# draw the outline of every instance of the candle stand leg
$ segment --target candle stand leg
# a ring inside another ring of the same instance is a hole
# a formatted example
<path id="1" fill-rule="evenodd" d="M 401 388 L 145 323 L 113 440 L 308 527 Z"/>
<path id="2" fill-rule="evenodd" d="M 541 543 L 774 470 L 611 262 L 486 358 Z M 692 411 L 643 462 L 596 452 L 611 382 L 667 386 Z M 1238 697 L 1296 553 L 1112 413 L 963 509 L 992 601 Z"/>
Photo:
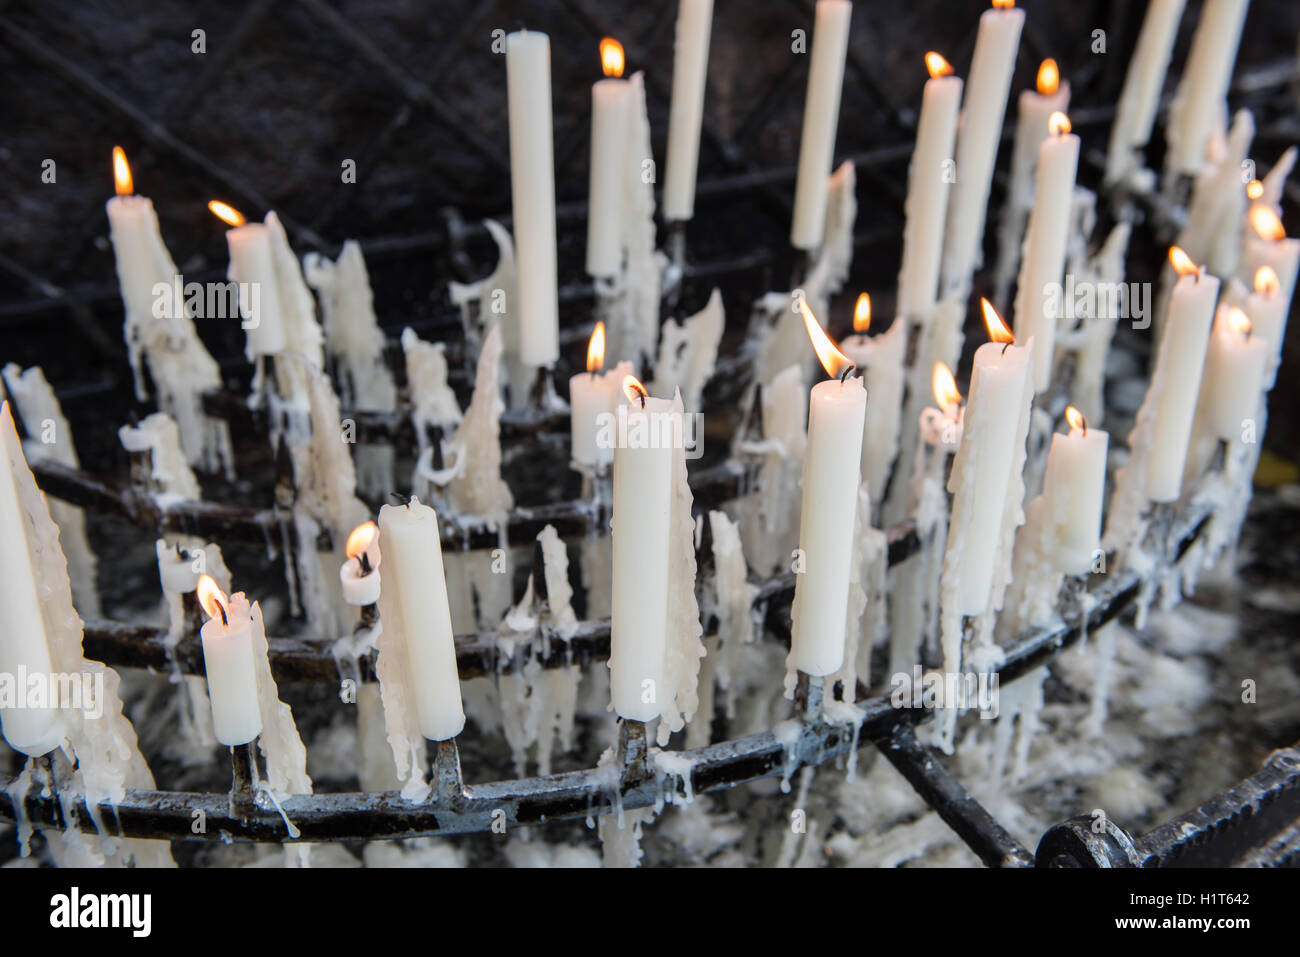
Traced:
<path id="1" fill-rule="evenodd" d="M 360 607 L 360 611 L 358 624 L 358 628 L 369 630 L 373 629 L 379 620 L 379 614 L 377 604 L 371 603 Z"/>
<path id="2" fill-rule="evenodd" d="M 648 739 L 646 723 L 638 720 L 621 719 L 617 749 L 617 757 L 622 773 L 622 780 L 632 782 L 645 780 L 649 777 L 648 764 Z"/>
<path id="3" fill-rule="evenodd" d="M 454 738 L 437 742 L 434 796 L 437 803 L 442 806 L 453 806 L 463 801 L 465 794 L 457 741 Z"/>
<path id="4" fill-rule="evenodd" d="M 686 221 L 673 220 L 666 224 L 668 231 L 666 242 L 666 249 L 671 265 L 666 274 L 667 283 L 665 291 L 665 310 L 670 314 L 676 311 L 680 301 L 684 279 L 686 244 Z"/>
<path id="5" fill-rule="evenodd" d="M 797 682 L 795 692 L 795 707 L 798 718 L 806 725 L 816 725 L 822 721 L 825 685 L 825 678 L 820 676 L 812 676 L 799 670 L 797 674 Z"/>
<path id="6" fill-rule="evenodd" d="M 232 767 L 232 788 L 230 794 L 231 806 L 245 811 L 252 810 L 255 806 L 254 794 L 255 758 L 253 751 L 255 740 L 245 744 L 230 747 Z"/>

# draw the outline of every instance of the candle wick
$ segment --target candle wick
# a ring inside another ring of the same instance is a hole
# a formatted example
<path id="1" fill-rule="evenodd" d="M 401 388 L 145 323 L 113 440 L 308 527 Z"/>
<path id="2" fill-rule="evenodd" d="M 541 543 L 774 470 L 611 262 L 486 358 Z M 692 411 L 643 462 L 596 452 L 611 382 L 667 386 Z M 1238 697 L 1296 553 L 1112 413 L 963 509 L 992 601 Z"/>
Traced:
<path id="1" fill-rule="evenodd" d="M 214 599 L 214 604 L 216 604 L 222 620 L 223 627 L 228 627 L 228 621 L 226 611 L 220 601 Z"/>
<path id="2" fill-rule="evenodd" d="M 363 576 L 368 575 L 371 571 L 371 567 L 367 553 L 363 551 L 357 557 L 358 562 Z"/>
<path id="3" fill-rule="evenodd" d="M 852 363 L 848 363 L 841 371 L 838 377 L 842 386 L 846 380 L 857 372 L 857 366 Z"/>
<path id="4" fill-rule="evenodd" d="M 639 395 L 641 409 L 644 411 L 646 406 L 646 396 L 643 394 Z"/>
<path id="5" fill-rule="evenodd" d="M 1009 343 L 1004 343 L 1003 348 L 1001 355 L 1005 355 L 1006 350 L 1013 343 L 1007 342 Z"/>

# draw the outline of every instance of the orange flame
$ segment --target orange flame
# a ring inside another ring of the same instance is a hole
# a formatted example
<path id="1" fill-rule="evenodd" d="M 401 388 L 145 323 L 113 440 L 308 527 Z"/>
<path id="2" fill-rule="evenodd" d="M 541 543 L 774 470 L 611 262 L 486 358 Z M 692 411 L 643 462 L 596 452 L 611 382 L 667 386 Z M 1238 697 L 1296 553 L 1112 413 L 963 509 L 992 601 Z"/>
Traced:
<path id="1" fill-rule="evenodd" d="M 1251 207 L 1249 213 L 1250 222 L 1258 236 L 1262 239 L 1276 241 L 1285 238 L 1285 231 L 1277 213 L 1270 205 L 1256 204 Z"/>
<path id="2" fill-rule="evenodd" d="M 368 521 L 359 525 L 351 531 L 346 541 L 345 550 L 347 558 L 356 558 L 368 549 L 374 542 L 378 534 L 377 525 L 372 521 Z"/>
<path id="3" fill-rule="evenodd" d="M 944 362 L 938 360 L 933 367 L 932 380 L 932 388 L 936 401 L 945 412 L 954 409 L 960 405 L 962 397 L 956 385 L 952 372 Z"/>
<path id="4" fill-rule="evenodd" d="M 1080 430 L 1086 435 L 1087 429 L 1087 422 L 1086 418 L 1078 409 L 1073 406 L 1068 406 L 1065 412 L 1065 415 L 1071 429 Z"/>
<path id="5" fill-rule="evenodd" d="M 614 78 L 621 77 L 623 73 L 625 60 L 623 47 L 617 40 L 607 37 L 601 40 L 599 45 L 603 71 L 605 76 Z"/>
<path id="6" fill-rule="evenodd" d="M 950 75 L 954 72 L 953 68 L 943 56 L 936 52 L 930 51 L 925 54 L 925 58 L 927 69 L 931 78 L 935 78 Z"/>
<path id="7" fill-rule="evenodd" d="M 133 194 L 133 177 L 124 150 L 119 146 L 115 146 L 112 152 L 116 193 L 120 196 Z"/>
<path id="8" fill-rule="evenodd" d="M 1068 117 L 1064 112 L 1056 111 L 1051 114 L 1049 120 L 1048 127 L 1050 135 L 1055 136 L 1060 136 L 1071 132 L 1072 126 Z"/>
<path id="9" fill-rule="evenodd" d="M 992 7 L 995 9 L 1010 9 L 1015 7 L 1015 0 L 992 0 Z"/>
<path id="10" fill-rule="evenodd" d="M 605 356 L 605 345 L 606 339 L 603 321 L 598 321 L 589 340 L 586 367 L 589 373 L 594 373 L 603 369 Z"/>
<path id="11" fill-rule="evenodd" d="M 803 298 L 799 298 L 798 305 L 809 337 L 821 363 L 829 376 L 836 377 L 854 365 L 837 347 L 824 330 Z"/>
<path id="12" fill-rule="evenodd" d="M 1229 330 L 1235 334 L 1245 337 L 1249 337 L 1252 331 L 1252 324 L 1246 313 L 1239 308 L 1234 306 L 1229 309 L 1227 316 L 1227 322 Z"/>
<path id="13" fill-rule="evenodd" d="M 201 574 L 198 580 L 196 591 L 199 603 L 211 620 L 221 618 L 224 624 L 226 620 L 225 608 L 229 600 L 212 577 L 206 574 Z"/>
<path id="14" fill-rule="evenodd" d="M 1246 188 L 1247 197 L 1253 201 L 1259 199 L 1263 196 L 1264 190 L 1264 185 L 1260 180 L 1256 179 L 1250 182 Z"/>
<path id="15" fill-rule="evenodd" d="M 998 343 L 1009 344 L 1015 344 L 1015 336 L 1000 316 L 990 301 L 985 298 L 981 298 L 981 305 L 985 324 L 991 341 Z"/>
<path id="16" fill-rule="evenodd" d="M 1057 92 L 1060 78 L 1058 65 L 1054 58 L 1048 58 L 1043 60 L 1038 71 L 1036 81 L 1037 92 L 1042 95 L 1049 96 Z"/>
<path id="17" fill-rule="evenodd" d="M 648 396 L 648 392 L 641 382 L 634 376 L 629 374 L 625 376 L 622 385 L 623 391 L 629 403 L 639 402 L 643 407 L 645 401 Z"/>
<path id="18" fill-rule="evenodd" d="M 221 201 L 213 200 L 208 203 L 209 210 L 220 219 L 233 227 L 244 226 L 246 219 L 243 215 L 228 204 Z"/>
<path id="19" fill-rule="evenodd" d="M 866 333 L 869 329 L 871 321 L 871 304 L 869 294 L 863 291 L 859 296 L 855 305 L 853 320 L 853 328 L 856 333 Z"/>
<path id="20" fill-rule="evenodd" d="M 1185 251 L 1177 246 L 1170 246 L 1169 259 L 1175 271 L 1181 276 L 1193 275 L 1199 272 L 1199 268 Z"/>
<path id="21" fill-rule="evenodd" d="M 1280 292 L 1280 280 L 1272 266 L 1264 265 L 1257 270 L 1254 277 L 1254 288 L 1256 292 L 1270 298 L 1277 296 Z"/>

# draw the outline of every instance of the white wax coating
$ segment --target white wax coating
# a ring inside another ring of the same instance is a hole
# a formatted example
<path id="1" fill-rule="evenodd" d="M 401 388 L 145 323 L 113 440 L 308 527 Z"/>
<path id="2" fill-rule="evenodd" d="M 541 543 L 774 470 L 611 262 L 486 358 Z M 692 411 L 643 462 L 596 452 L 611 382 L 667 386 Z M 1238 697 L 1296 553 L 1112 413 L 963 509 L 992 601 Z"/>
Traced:
<path id="1" fill-rule="evenodd" d="M 713 0 L 679 0 L 676 25 L 665 175 L 663 193 L 663 217 L 667 222 L 691 220 L 693 212 L 713 10 Z"/>
<path id="2" fill-rule="evenodd" d="M 1151 388 L 1160 383 L 1151 444 L 1148 450 L 1148 498 L 1154 502 L 1173 502 L 1179 497 L 1193 419 L 1220 282 L 1215 276 L 1193 274 L 1180 277 L 1171 296 Z"/>
<path id="3" fill-rule="evenodd" d="M 381 577 L 378 569 L 374 568 L 367 574 L 362 574 L 359 562 L 354 558 L 349 558 L 341 564 L 339 573 L 343 600 L 348 604 L 354 606 L 372 605 L 378 601 L 381 588 Z"/>
<path id="4" fill-rule="evenodd" d="M 1247 335 L 1231 330 L 1228 318 L 1230 306 L 1222 305 L 1217 310 L 1210 337 L 1204 373 L 1206 406 L 1214 431 L 1218 438 L 1228 441 L 1240 441 L 1245 423 L 1256 418 L 1268 360 L 1272 357 L 1270 342 L 1253 334 Z"/>
<path id="5" fill-rule="evenodd" d="M 1056 433 L 1052 437 L 1044 479 L 1044 490 L 1058 535 L 1058 550 L 1056 556 L 1061 572 L 1072 575 L 1084 574 L 1091 570 L 1094 555 L 1100 544 L 1101 518 L 1109 436 L 1107 432 L 1092 428 L 1085 430 L 1074 428 L 1067 434 Z"/>
<path id="6" fill-rule="evenodd" d="M 1068 133 L 1045 138 L 1040 145 L 1033 206 L 1029 222 L 1024 258 L 1021 265 L 1014 319 L 1014 331 L 1019 342 L 1034 338 L 1034 386 L 1036 394 L 1045 391 L 1050 384 L 1058 309 L 1048 305 L 1061 302 L 1061 295 L 1049 295 L 1049 287 L 1060 289 L 1063 278 L 1070 221 L 1069 215 L 1077 169 L 1080 141 L 1076 135 Z"/>
<path id="7" fill-rule="evenodd" d="M 407 506 L 384 505 L 379 516 L 380 542 L 385 556 L 383 590 L 393 589 L 394 606 L 399 610 L 399 622 L 385 621 L 385 629 L 399 627 L 406 652 L 421 732 L 429 740 L 441 741 L 456 737 L 465 724 L 440 539 L 440 528 L 436 510 L 413 499 Z"/>
<path id="8" fill-rule="evenodd" d="M 1206 148 L 1214 126 L 1224 106 L 1236 58 L 1249 0 L 1205 0 L 1182 75 L 1174 106 L 1171 110 L 1167 136 L 1172 154 L 1170 167 L 1186 174 L 1197 174 L 1206 160 Z"/>
<path id="9" fill-rule="evenodd" d="M 840 344 L 841 351 L 853 361 L 863 378 L 867 394 L 867 406 L 861 455 L 861 476 L 867 483 L 874 502 L 882 499 L 894 457 L 897 453 L 902 414 L 906 344 L 906 322 L 899 316 L 886 333 L 873 337 L 857 335 L 847 337 Z"/>
<path id="10" fill-rule="evenodd" d="M 632 109 L 635 103 L 631 82 L 621 78 L 606 78 L 595 83 L 592 88 L 591 146 L 586 270 L 592 276 L 611 277 L 619 271 L 622 258 L 622 228 L 627 176 L 627 149 Z"/>
<path id="11" fill-rule="evenodd" d="M 979 258 L 989 193 L 1024 16 L 1021 8 L 1000 9 L 992 8 L 981 14 L 961 118 L 961 132 L 958 138 L 956 163 L 958 186 L 951 199 L 945 243 L 944 282 L 947 287 L 965 286 Z"/>
<path id="12" fill-rule="evenodd" d="M 1118 178 L 1126 168 L 1128 150 L 1146 145 L 1149 141 L 1186 0 L 1148 0 L 1142 27 L 1128 69 L 1112 127 L 1108 156 L 1107 179 L 1112 181 Z"/>
<path id="13" fill-rule="evenodd" d="M 520 358 L 527 366 L 551 366 L 558 357 L 558 316 L 554 171 L 549 37 L 544 33 L 524 30 L 507 34 L 506 45 L 510 156 L 520 338 Z"/>
<path id="14" fill-rule="evenodd" d="M 626 719 L 649 721 L 662 714 L 661 696 L 671 693 L 665 684 L 665 668 L 669 567 L 670 519 L 674 450 L 672 442 L 665 440 L 679 418 L 670 400 L 648 398 L 643 411 L 640 401 L 619 407 L 620 434 L 613 460 L 613 501 L 612 534 L 613 560 L 611 636 L 611 694 L 615 713 Z"/>
<path id="15" fill-rule="evenodd" d="M 996 554 L 1004 515 L 1004 505 L 1026 389 L 1031 371 L 1029 348 L 992 342 L 982 345 L 975 354 L 968 401 L 964 414 L 963 443 L 976 443 L 963 473 L 954 468 L 948 487 L 957 496 L 973 496 L 974 506 L 970 523 L 960 536 L 955 528 L 949 539 L 948 549 L 961 548 L 961 555 L 957 601 L 962 615 L 975 615 L 985 612 L 989 601 Z"/>
<path id="16" fill-rule="evenodd" d="M 1282 346 L 1284 341 L 1289 304 L 1280 294 L 1270 295 L 1253 291 L 1246 298 L 1242 307 L 1252 324 L 1252 335 L 1268 343 L 1269 359 L 1266 366 L 1263 387 L 1271 389 L 1275 382 L 1277 369 L 1280 363 Z"/>
<path id="17" fill-rule="evenodd" d="M 173 278 L 156 274 L 154 250 L 161 246 L 161 238 L 156 214 L 151 200 L 141 195 L 114 196 L 106 202 L 106 209 L 110 225 L 110 237 L 114 252 L 121 294 L 129 310 L 138 316 L 144 317 L 153 316 L 154 285 Z"/>
<path id="18" fill-rule="evenodd" d="M 847 0 L 817 0 L 816 6 L 798 166 L 790 242 L 795 249 L 810 250 L 820 247 L 824 239 L 828 189 L 827 181 L 831 172 L 848 42 L 852 3 Z"/>
<path id="19" fill-rule="evenodd" d="M 902 317 L 928 319 L 936 303 L 944 236 L 944 227 L 950 192 L 949 162 L 954 162 L 954 150 L 963 81 L 955 75 L 930 78 L 925 84 L 915 146 L 910 165 L 905 212 L 902 259 L 899 277 L 897 314 Z"/>
<path id="20" fill-rule="evenodd" d="M 820 382 L 812 388 L 809 400 L 808 439 L 803 468 L 799 547 L 803 554 L 803 569 L 797 576 L 792 618 L 791 665 L 812 677 L 834 674 L 843 664 L 857 501 L 860 478 L 860 462 L 867 397 L 861 379 L 854 377 L 842 382 L 837 379 Z"/>
<path id="21" fill-rule="evenodd" d="M 226 236 L 231 261 L 230 276 L 233 281 L 255 285 L 259 294 L 257 301 L 241 302 L 242 324 L 246 325 L 246 353 L 250 359 L 260 355 L 273 355 L 286 349 L 286 339 L 278 296 L 279 291 L 270 231 L 265 224 L 253 222 L 227 230 Z"/>
<path id="22" fill-rule="evenodd" d="M 31 562 L 26 530 L 26 513 L 21 504 L 14 473 L 29 468 L 24 460 L 13 460 L 0 451 L 0 528 L 3 532 L 3 545 L 0 549 L 0 607 L 3 611 L 3 626 L 0 630 L 0 673 L 11 677 L 20 707 L 0 708 L 0 728 L 11 747 L 30 756 L 41 756 L 59 746 L 64 737 L 58 709 L 51 707 L 27 707 L 27 683 L 18 684 L 20 675 L 41 676 L 48 688 L 53 671 L 39 597 L 39 587 Z M 8 401 L 0 405 L 0 427 L 11 433 L 14 429 Z M 19 448 L 16 438 L 11 443 L 0 441 L 0 449 Z"/>
<path id="23" fill-rule="evenodd" d="M 200 630 L 215 737 L 224 746 L 246 745 L 260 734 L 262 727 L 258 698 L 253 647 L 255 625 L 252 619 L 250 606 L 243 593 L 235 593 L 224 603 L 226 615 L 224 623 L 220 615 L 207 621 Z"/>

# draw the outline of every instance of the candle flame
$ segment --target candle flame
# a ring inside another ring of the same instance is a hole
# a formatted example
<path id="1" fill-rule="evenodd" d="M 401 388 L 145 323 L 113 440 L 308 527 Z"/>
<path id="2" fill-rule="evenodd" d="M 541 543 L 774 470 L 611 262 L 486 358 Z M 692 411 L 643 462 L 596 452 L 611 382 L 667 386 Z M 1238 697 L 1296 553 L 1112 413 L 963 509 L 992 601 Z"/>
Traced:
<path id="1" fill-rule="evenodd" d="M 116 194 L 121 196 L 133 194 L 133 177 L 123 148 L 115 145 L 112 152 Z"/>
<path id="2" fill-rule="evenodd" d="M 368 521 L 355 527 L 348 536 L 345 547 L 345 553 L 348 558 L 355 558 L 367 550 L 374 542 L 379 533 L 376 523 L 372 521 Z"/>
<path id="3" fill-rule="evenodd" d="M 871 304 L 869 294 L 863 291 L 856 301 L 853 318 L 853 328 L 856 333 L 866 333 L 869 329 L 871 321 Z"/>
<path id="4" fill-rule="evenodd" d="M 1178 246 L 1170 246 L 1169 259 L 1175 271 L 1181 276 L 1193 275 L 1199 272 L 1199 268 L 1187 253 Z"/>
<path id="5" fill-rule="evenodd" d="M 1086 436 L 1087 428 L 1087 421 L 1085 416 L 1074 406 L 1068 406 L 1065 412 L 1066 418 L 1071 428 L 1081 430 Z"/>
<path id="6" fill-rule="evenodd" d="M 932 388 L 936 401 L 945 412 L 960 405 L 962 397 L 958 389 L 952 373 L 948 366 L 942 361 L 937 361 L 933 367 L 932 380 Z"/>
<path id="7" fill-rule="evenodd" d="M 1064 112 L 1056 111 L 1051 114 L 1048 124 L 1049 133 L 1053 136 L 1060 136 L 1071 132 L 1072 126 L 1068 117 Z"/>
<path id="8" fill-rule="evenodd" d="M 954 72 L 953 68 L 943 56 L 936 52 L 930 51 L 925 54 L 926 65 L 930 76 L 934 78 L 950 75 Z"/>
<path id="9" fill-rule="evenodd" d="M 1257 270 L 1254 277 L 1254 288 L 1256 292 L 1272 299 L 1280 293 L 1280 280 L 1272 266 L 1264 265 Z"/>
<path id="10" fill-rule="evenodd" d="M 212 577 L 206 574 L 201 574 L 198 580 L 196 592 L 199 603 L 210 619 L 221 618 L 224 623 L 226 619 L 225 606 L 229 600 Z"/>
<path id="11" fill-rule="evenodd" d="M 605 329 L 603 321 L 598 321 L 590 338 L 587 354 L 586 368 L 589 373 L 594 373 L 603 369 L 605 356 L 606 340 Z"/>
<path id="12" fill-rule="evenodd" d="M 1250 208 L 1249 215 L 1250 221 L 1259 238 L 1276 241 L 1285 238 L 1285 232 L 1277 212 L 1270 206 L 1262 204 L 1255 204 Z"/>
<path id="13" fill-rule="evenodd" d="M 621 77 L 623 73 L 625 60 L 623 47 L 618 41 L 605 36 L 600 42 L 600 52 L 604 76 L 614 78 Z"/>
<path id="14" fill-rule="evenodd" d="M 220 219 L 233 227 L 243 226 L 246 221 L 245 217 L 237 210 L 222 201 L 213 200 L 208 203 L 209 210 Z"/>
<path id="15" fill-rule="evenodd" d="M 1264 185 L 1260 180 L 1254 179 L 1247 185 L 1246 189 L 1247 197 L 1253 201 L 1259 199 L 1263 196 L 1264 190 Z"/>
<path id="16" fill-rule="evenodd" d="M 992 0 L 992 7 L 995 9 L 1011 9 L 1015 7 L 1015 0 Z"/>
<path id="17" fill-rule="evenodd" d="M 998 343 L 1009 344 L 1015 344 L 1015 336 L 1000 316 L 990 301 L 982 297 L 981 304 L 984 321 L 991 341 Z"/>
<path id="18" fill-rule="evenodd" d="M 648 393 L 642 383 L 634 376 L 629 374 L 625 376 L 622 385 L 623 392 L 627 398 L 629 403 L 639 402 L 643 406 Z"/>
<path id="19" fill-rule="evenodd" d="M 1056 93 L 1059 87 L 1060 74 L 1057 62 L 1052 58 L 1043 59 L 1037 74 L 1036 83 L 1038 93 L 1045 96 L 1049 96 Z"/>
<path id="20" fill-rule="evenodd" d="M 806 331 L 822 365 L 828 375 L 835 377 L 851 367 L 852 363 L 837 347 L 824 330 L 802 296 L 798 301 L 798 306 L 805 324 Z"/>
<path id="21" fill-rule="evenodd" d="M 1234 306 L 1229 309 L 1227 316 L 1227 324 L 1231 332 L 1245 337 L 1249 337 L 1252 331 L 1252 324 L 1246 313 L 1239 308 Z"/>

